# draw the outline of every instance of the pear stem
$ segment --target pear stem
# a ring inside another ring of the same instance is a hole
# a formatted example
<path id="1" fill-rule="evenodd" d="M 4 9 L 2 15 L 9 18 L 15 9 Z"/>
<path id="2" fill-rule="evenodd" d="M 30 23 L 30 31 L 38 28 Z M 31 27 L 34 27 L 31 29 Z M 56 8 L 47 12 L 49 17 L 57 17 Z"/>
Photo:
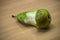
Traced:
<path id="1" fill-rule="evenodd" d="M 12 15 L 13 18 L 17 17 L 13 15 Z"/>

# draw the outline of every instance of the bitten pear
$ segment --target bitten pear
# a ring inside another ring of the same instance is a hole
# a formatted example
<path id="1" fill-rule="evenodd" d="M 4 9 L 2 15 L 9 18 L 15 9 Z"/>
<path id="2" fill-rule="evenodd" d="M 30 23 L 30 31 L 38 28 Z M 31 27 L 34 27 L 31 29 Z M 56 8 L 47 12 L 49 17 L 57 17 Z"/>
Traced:
<path id="1" fill-rule="evenodd" d="M 28 25 L 29 23 L 29 25 L 33 25 L 38 29 L 43 29 L 48 27 L 51 22 L 51 17 L 48 11 L 49 10 L 43 9 L 37 9 L 39 10 L 29 11 L 28 11 L 20 13 L 16 16 L 17 20 L 19 20 L 19 21 Z"/>

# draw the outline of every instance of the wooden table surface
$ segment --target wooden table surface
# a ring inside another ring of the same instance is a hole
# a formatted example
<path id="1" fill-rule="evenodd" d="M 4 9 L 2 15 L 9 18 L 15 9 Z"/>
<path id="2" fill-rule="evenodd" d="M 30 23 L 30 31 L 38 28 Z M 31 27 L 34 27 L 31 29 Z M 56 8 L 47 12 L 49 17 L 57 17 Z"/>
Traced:
<path id="1" fill-rule="evenodd" d="M 59 40 L 60 38 L 60 33 L 59 35 L 60 31 L 60 0 L 0 0 L 0 5 L 1 3 L 0 8 L 1 8 L 0 11 L 0 40 Z M 15 19 L 10 16 L 12 15 L 16 15 L 20 13 L 21 12 L 32 10 L 37 10 L 38 9 L 47 9 L 50 13 L 52 21 L 51 22 L 50 29 L 46 31 L 38 31 L 35 27 L 31 26 L 27 26 L 20 23 Z"/>

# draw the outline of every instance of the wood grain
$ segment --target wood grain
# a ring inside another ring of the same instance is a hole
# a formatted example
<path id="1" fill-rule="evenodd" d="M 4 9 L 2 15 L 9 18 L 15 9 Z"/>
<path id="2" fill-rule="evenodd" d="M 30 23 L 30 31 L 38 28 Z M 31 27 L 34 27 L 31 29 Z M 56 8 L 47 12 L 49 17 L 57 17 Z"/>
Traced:
<path id="1" fill-rule="evenodd" d="M 0 12 L 0 40 L 59 40 L 60 36 L 59 32 L 60 34 L 60 0 L 1 0 L 0 3 L 1 4 L 0 9 L 1 7 Z M 51 22 L 50 29 L 44 32 L 42 31 L 38 31 L 35 27 L 31 26 L 27 26 L 20 23 L 14 18 L 11 17 L 11 15 L 16 15 L 20 13 L 21 12 L 32 10 L 42 9 L 42 8 L 46 9 L 50 12 L 52 21 Z"/>

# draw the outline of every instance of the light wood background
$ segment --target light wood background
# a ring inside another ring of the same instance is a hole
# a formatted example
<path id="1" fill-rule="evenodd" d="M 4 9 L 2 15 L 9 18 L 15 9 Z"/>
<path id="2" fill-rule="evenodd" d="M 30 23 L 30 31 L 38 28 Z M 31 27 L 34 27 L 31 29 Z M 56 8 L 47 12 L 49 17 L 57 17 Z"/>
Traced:
<path id="1" fill-rule="evenodd" d="M 0 0 L 0 40 L 59 40 L 60 38 L 60 0 Z M 20 23 L 15 19 L 10 16 L 12 15 L 16 15 L 20 13 L 21 12 L 32 10 L 43 9 L 41 8 L 46 9 L 50 12 L 50 14 L 52 19 L 51 23 L 50 28 L 49 30 L 44 32 L 40 31 L 39 31 L 34 27 L 30 26 L 26 26 Z"/>

